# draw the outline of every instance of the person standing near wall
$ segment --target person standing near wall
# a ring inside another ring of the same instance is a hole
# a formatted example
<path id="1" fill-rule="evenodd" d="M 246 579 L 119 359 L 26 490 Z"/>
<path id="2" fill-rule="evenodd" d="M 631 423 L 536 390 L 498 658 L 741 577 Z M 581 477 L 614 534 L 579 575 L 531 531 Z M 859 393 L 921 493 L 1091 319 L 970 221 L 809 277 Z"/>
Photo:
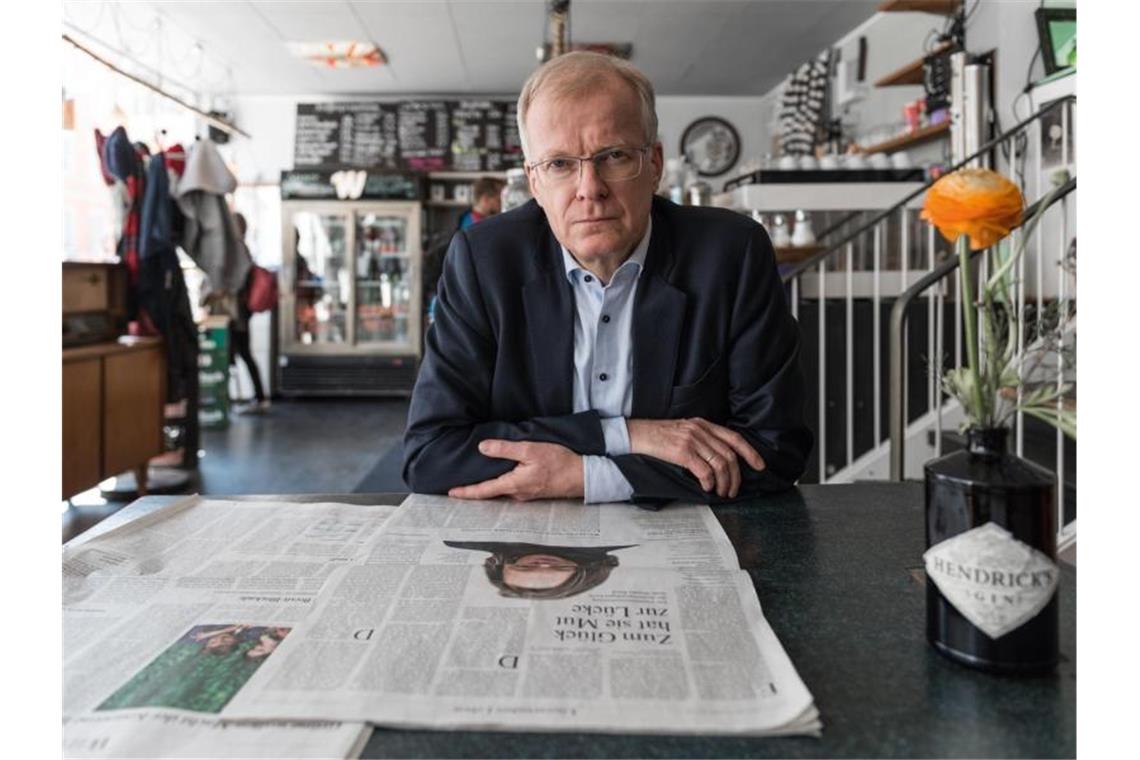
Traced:
<path id="1" fill-rule="evenodd" d="M 240 357 L 245 364 L 253 384 L 256 399 L 234 410 L 239 414 L 259 414 L 268 410 L 270 403 L 265 396 L 258 366 L 252 354 L 249 327 L 249 323 L 252 313 L 248 305 L 249 275 L 237 296 L 237 316 L 231 320 L 230 332 L 231 336 L 230 364 L 236 367 L 236 357 Z M 234 217 L 239 237 L 239 244 L 244 248 L 247 231 L 247 221 L 241 213 L 235 213 Z"/>

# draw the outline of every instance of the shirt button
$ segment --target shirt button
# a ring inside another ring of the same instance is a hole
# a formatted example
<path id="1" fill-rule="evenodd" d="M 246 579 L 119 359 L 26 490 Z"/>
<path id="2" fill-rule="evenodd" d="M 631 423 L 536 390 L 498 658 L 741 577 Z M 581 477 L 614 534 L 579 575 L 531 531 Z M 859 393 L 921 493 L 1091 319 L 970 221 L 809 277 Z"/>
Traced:
<path id="1" fill-rule="evenodd" d="M 603 315 L 600 320 L 604 323 L 609 323 L 610 321 L 610 316 L 608 315 Z"/>
<path id="2" fill-rule="evenodd" d="M 603 382 L 607 381 L 609 376 L 605 373 L 601 373 L 599 376 L 599 380 Z"/>
<path id="3" fill-rule="evenodd" d="M 588 283 L 593 281 L 593 277 L 592 276 L 588 274 L 584 276 L 584 281 Z"/>

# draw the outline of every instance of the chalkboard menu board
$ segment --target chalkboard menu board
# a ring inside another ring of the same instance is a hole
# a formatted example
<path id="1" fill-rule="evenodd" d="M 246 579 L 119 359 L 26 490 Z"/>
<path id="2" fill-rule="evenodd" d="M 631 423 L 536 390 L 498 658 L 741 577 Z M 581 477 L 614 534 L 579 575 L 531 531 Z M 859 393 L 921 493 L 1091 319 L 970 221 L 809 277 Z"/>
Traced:
<path id="1" fill-rule="evenodd" d="M 517 101 L 510 101 L 505 106 L 503 116 L 503 125 L 502 136 L 503 146 L 500 158 L 502 166 L 496 167 L 488 165 L 487 169 L 505 170 L 509 168 L 519 168 L 523 166 L 524 160 L 523 151 L 517 123 Z"/>
<path id="2" fill-rule="evenodd" d="M 448 169 L 450 149 L 449 103 L 445 101 L 405 101 L 398 104 L 399 157 L 404 168 L 415 171 L 435 171 Z"/>
<path id="3" fill-rule="evenodd" d="M 463 100 L 453 104 L 451 112 L 452 142 L 452 168 L 457 171 L 501 171 L 522 165 L 522 151 L 516 123 L 516 102 L 481 100 Z"/>
<path id="4" fill-rule="evenodd" d="M 342 166 L 393 169 L 399 168 L 398 155 L 397 105 L 374 102 L 347 102 L 339 103 L 297 104 L 294 165 L 296 169 Z"/>
<path id="5" fill-rule="evenodd" d="M 516 122 L 516 103 L 512 101 L 471 99 L 455 101 L 435 100 L 388 102 L 351 102 L 298 104 L 294 164 L 296 170 L 350 168 L 428 172 L 433 171 L 501 171 L 522 165 L 523 158 Z"/>

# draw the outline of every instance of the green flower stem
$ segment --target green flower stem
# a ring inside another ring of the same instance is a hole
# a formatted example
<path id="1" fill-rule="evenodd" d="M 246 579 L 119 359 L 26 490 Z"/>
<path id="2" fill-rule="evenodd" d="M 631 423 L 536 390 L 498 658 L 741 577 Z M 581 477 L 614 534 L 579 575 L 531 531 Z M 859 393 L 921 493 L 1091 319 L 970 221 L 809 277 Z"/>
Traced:
<path id="1" fill-rule="evenodd" d="M 980 367 L 977 337 L 977 318 L 974 301 L 969 252 L 966 235 L 961 235 L 956 243 L 958 251 L 965 322 L 965 339 L 967 351 L 967 365 L 973 381 L 971 385 L 971 394 L 974 406 L 974 423 L 983 426 L 984 405 L 980 373 Z"/>

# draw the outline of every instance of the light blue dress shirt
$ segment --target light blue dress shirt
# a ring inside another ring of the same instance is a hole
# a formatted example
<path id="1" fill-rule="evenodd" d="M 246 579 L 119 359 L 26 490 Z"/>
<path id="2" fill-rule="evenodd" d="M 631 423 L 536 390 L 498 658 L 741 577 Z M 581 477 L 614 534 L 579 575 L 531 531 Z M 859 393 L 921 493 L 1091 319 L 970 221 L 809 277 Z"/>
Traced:
<path id="1" fill-rule="evenodd" d="M 586 503 L 626 501 L 633 495 L 633 488 L 610 457 L 630 453 L 630 442 L 626 420 L 632 410 L 632 329 L 634 294 L 646 258 L 652 225 L 651 220 L 645 233 L 631 255 L 605 284 L 578 263 L 566 248 L 562 247 L 566 275 L 573 289 L 575 303 L 574 348 L 573 412 L 595 410 L 600 414 L 607 456 L 588 455 L 583 457 L 584 477 L 584 499 Z"/>

